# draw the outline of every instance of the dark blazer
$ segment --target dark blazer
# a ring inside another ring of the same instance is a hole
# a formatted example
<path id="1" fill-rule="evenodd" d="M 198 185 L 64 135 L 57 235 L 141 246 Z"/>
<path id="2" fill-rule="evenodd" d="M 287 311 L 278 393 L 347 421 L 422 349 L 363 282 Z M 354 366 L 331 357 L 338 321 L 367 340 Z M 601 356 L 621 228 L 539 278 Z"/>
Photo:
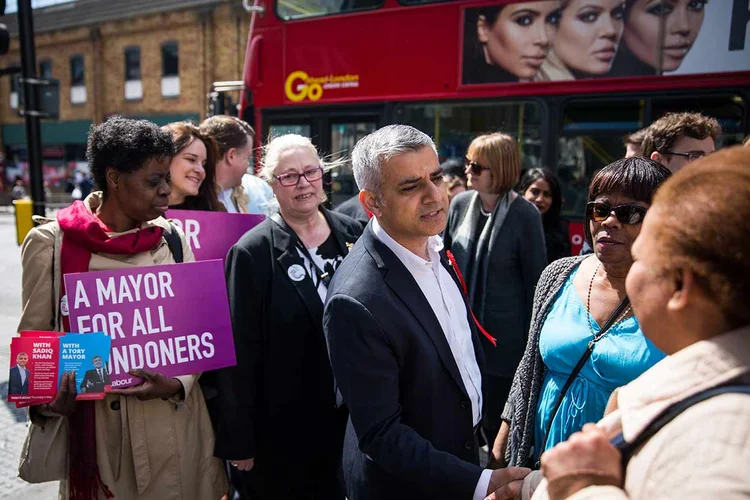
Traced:
<path id="1" fill-rule="evenodd" d="M 279 224 L 269 218 L 245 234 L 229 251 L 226 264 L 227 285 L 237 359 L 237 366 L 217 371 L 218 404 L 215 455 L 228 460 L 255 458 L 258 466 L 283 467 L 285 480 L 277 489 L 300 476 L 295 471 L 295 461 L 312 462 L 333 443 L 331 421 L 335 406 L 335 388 L 323 331 L 323 304 L 311 279 L 306 277 L 300 281 L 292 281 L 288 271 L 291 266 L 304 264 L 295 247 L 298 238 L 285 223 Z M 344 256 L 361 233 L 363 226 L 348 217 L 321 208 Z"/>
<path id="2" fill-rule="evenodd" d="M 487 358 L 486 372 L 493 375 L 512 379 L 525 349 L 531 316 L 535 286 L 547 263 L 545 243 L 541 217 L 537 209 L 519 195 L 510 205 L 504 221 L 500 227 L 491 229 L 497 232 L 492 239 L 492 246 L 485 257 L 486 273 L 481 279 L 483 286 L 477 289 L 472 301 L 472 307 L 480 323 L 499 343 L 495 349 L 486 339 L 482 338 Z M 456 235 L 464 217 L 472 217 L 472 210 L 479 210 L 471 203 L 475 192 L 469 191 L 458 195 L 452 200 L 444 239 L 446 248 L 452 251 L 459 267 L 471 288 L 470 274 L 470 258 L 479 239 L 476 227 L 472 227 L 472 234 L 468 241 L 474 246 L 467 248 L 457 248 Z"/>
<path id="3" fill-rule="evenodd" d="M 358 195 L 354 195 L 353 197 L 347 200 L 334 209 L 335 212 L 344 214 L 362 223 L 363 227 L 369 222 L 369 216 L 361 204 Z"/>
<path id="4" fill-rule="evenodd" d="M 470 400 L 447 341 L 437 318 L 413 277 L 393 252 L 375 236 L 370 223 L 333 278 L 326 303 L 324 323 L 336 380 L 351 414 L 344 447 L 343 469 L 349 500 L 401 499 L 424 498 L 453 500 L 471 499 L 481 474 Z M 481 369 L 483 358 L 476 330 L 467 310 L 477 360 Z M 455 274 L 443 256 L 442 262 L 456 281 Z"/>
<path id="5" fill-rule="evenodd" d="M 80 392 L 85 393 L 99 393 L 104 392 L 104 386 L 110 383 L 110 378 L 106 368 L 102 366 L 103 377 L 101 380 L 95 369 L 87 370 L 80 386 Z M 89 382 L 91 385 L 87 386 Z"/>
<path id="6" fill-rule="evenodd" d="M 8 394 L 28 394 L 29 377 L 30 373 L 27 368 L 27 375 L 25 381 L 21 384 L 21 376 L 20 371 L 17 364 L 10 368 Z"/>

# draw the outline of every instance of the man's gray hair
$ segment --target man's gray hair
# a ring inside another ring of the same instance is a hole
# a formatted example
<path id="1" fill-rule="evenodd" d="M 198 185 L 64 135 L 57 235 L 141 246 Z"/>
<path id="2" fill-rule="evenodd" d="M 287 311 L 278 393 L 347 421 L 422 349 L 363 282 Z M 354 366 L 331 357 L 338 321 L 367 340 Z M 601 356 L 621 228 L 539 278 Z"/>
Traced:
<path id="1" fill-rule="evenodd" d="M 417 152 L 426 147 L 430 148 L 437 154 L 435 144 L 429 136 L 415 128 L 407 125 L 388 125 L 366 136 L 357 142 L 352 153 L 352 164 L 355 180 L 359 189 L 377 192 L 380 185 L 382 166 L 394 157 L 404 153 Z"/>

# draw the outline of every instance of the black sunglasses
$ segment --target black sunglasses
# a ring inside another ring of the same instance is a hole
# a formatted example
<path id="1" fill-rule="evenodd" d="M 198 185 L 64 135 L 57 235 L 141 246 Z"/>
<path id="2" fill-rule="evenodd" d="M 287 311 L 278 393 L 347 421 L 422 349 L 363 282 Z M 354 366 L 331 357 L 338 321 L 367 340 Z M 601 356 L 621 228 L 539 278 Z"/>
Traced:
<path id="1" fill-rule="evenodd" d="M 607 219 L 613 211 L 617 219 L 621 224 L 629 225 L 633 225 L 641 223 L 645 216 L 647 209 L 639 205 L 633 204 L 627 204 L 619 205 L 614 207 L 606 203 L 596 202 L 588 202 L 587 207 L 588 217 L 597 222 L 602 222 Z"/>
<path id="2" fill-rule="evenodd" d="M 481 172 L 485 170 L 491 170 L 487 167 L 485 167 L 478 163 L 467 158 L 465 158 L 465 167 L 469 168 L 473 175 L 481 175 Z"/>

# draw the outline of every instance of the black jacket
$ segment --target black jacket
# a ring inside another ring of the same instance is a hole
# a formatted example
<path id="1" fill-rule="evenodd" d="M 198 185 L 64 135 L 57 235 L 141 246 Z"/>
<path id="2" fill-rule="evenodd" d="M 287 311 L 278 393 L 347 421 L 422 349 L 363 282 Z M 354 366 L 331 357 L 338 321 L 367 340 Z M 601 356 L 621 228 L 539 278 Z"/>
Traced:
<path id="1" fill-rule="evenodd" d="M 337 207 L 333 211 L 344 214 L 362 223 L 363 227 L 369 222 L 369 217 L 359 200 L 359 196 L 356 195 L 342 203 Z"/>
<path id="2" fill-rule="evenodd" d="M 483 337 L 487 363 L 486 372 L 499 377 L 512 378 L 524 352 L 530 323 L 535 288 L 538 280 L 547 263 L 545 243 L 541 217 L 533 205 L 519 195 L 510 205 L 502 226 L 492 228 L 496 233 L 484 257 L 483 266 L 478 272 L 479 286 L 471 282 L 471 261 L 479 241 L 478 228 L 472 224 L 471 233 L 467 248 L 457 237 L 464 218 L 476 217 L 479 208 L 471 202 L 475 192 L 466 192 L 458 195 L 452 200 L 445 232 L 445 245 L 454 255 L 470 290 L 476 287 L 472 302 L 472 308 L 480 323 L 498 342 L 496 349 Z"/>
<path id="3" fill-rule="evenodd" d="M 105 386 L 110 383 L 110 376 L 105 367 L 101 367 L 103 375 L 104 376 L 100 379 L 96 369 L 87 370 L 80 385 L 80 392 L 85 393 L 103 393 Z"/>
<path id="4" fill-rule="evenodd" d="M 27 368 L 26 378 L 22 384 L 20 371 L 18 365 L 14 365 L 14 366 L 10 368 L 9 375 L 9 381 L 8 394 L 18 394 L 23 395 L 28 394 L 29 384 L 30 372 Z"/>
<path id="5" fill-rule="evenodd" d="M 295 247 L 297 237 L 291 229 L 268 219 L 244 235 L 229 251 L 226 266 L 228 293 L 233 326 L 237 366 L 217 371 L 218 398 L 219 404 L 215 455 L 225 459 L 245 459 L 264 455 L 267 464 L 273 455 L 283 454 L 289 463 L 288 476 L 294 478 L 292 447 L 305 449 L 303 460 L 314 460 L 315 453 L 324 447 L 329 436 L 326 431 L 335 403 L 334 384 L 322 328 L 323 304 L 310 277 L 294 282 L 289 275 L 289 267 L 302 262 Z M 361 233 L 361 225 L 348 217 L 321 208 L 344 256 Z"/>
<path id="6" fill-rule="evenodd" d="M 472 406 L 444 333 L 426 298 L 410 273 L 393 252 L 375 236 L 370 223 L 360 239 L 334 276 L 326 304 L 324 322 L 334 373 L 351 416 L 344 446 L 343 470 L 349 500 L 403 499 L 424 498 L 453 500 L 471 498 L 481 474 L 472 416 Z M 466 308 L 471 327 L 475 354 L 481 370 L 483 358 L 477 332 Z M 459 285 L 455 275 L 443 256 L 442 262 Z"/>

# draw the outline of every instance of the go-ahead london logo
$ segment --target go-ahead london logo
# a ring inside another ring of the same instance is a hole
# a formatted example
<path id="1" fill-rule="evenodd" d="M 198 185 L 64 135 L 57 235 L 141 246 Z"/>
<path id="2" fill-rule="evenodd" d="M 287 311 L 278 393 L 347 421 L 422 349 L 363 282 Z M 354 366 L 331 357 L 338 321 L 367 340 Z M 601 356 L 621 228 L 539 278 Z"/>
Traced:
<path id="1" fill-rule="evenodd" d="M 294 71 L 287 76 L 284 87 L 286 98 L 293 102 L 299 102 L 304 100 L 317 101 L 321 99 L 325 90 L 341 89 L 346 88 L 355 88 L 359 87 L 359 74 L 351 74 L 337 75 L 331 74 L 319 77 L 311 77 L 306 71 Z"/>

